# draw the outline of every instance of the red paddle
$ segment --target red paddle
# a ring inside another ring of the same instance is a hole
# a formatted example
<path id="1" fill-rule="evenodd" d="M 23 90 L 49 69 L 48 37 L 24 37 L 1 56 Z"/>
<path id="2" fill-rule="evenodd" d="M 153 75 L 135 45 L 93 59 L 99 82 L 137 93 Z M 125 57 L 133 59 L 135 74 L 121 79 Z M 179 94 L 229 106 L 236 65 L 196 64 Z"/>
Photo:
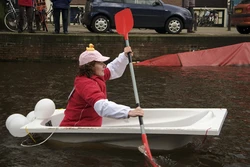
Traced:
<path id="1" fill-rule="evenodd" d="M 121 35 L 123 35 L 125 40 L 126 46 L 129 46 L 128 34 L 129 32 L 133 27 L 134 23 L 132 13 L 130 9 L 128 8 L 125 9 L 115 14 L 115 23 L 117 32 Z M 154 167 L 157 166 L 158 166 L 153 160 L 149 146 L 147 138 L 145 131 L 143 122 L 143 118 L 140 116 L 139 115 L 140 129 L 141 127 L 142 140 L 144 147 L 145 151 L 146 151 L 145 155 L 149 158 L 150 162 Z M 136 83 L 133 66 L 132 62 L 132 58 L 130 54 L 128 54 L 129 63 L 130 71 L 132 79 L 134 93 L 136 102 L 136 106 L 139 107 L 140 105 L 138 93 Z M 141 149 L 140 147 L 139 150 Z"/>

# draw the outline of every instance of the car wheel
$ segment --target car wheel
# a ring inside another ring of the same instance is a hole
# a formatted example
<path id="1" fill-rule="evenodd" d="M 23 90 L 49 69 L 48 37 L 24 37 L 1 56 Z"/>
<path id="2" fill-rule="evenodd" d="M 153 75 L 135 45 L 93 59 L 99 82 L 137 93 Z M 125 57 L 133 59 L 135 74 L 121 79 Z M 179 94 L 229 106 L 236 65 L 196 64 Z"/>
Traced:
<path id="1" fill-rule="evenodd" d="M 101 15 L 96 17 L 95 17 L 92 22 L 92 26 L 91 26 L 94 32 L 100 33 L 107 32 L 109 29 L 110 24 L 109 26 L 109 19 L 108 21 L 107 17 Z"/>
<path id="2" fill-rule="evenodd" d="M 161 34 L 165 34 L 166 32 L 165 28 L 156 28 L 155 30 L 156 32 Z"/>
<path id="3" fill-rule="evenodd" d="M 250 32 L 250 27 L 242 26 L 237 26 L 236 28 L 239 33 L 242 34 L 249 34 Z"/>
<path id="4" fill-rule="evenodd" d="M 86 27 L 90 32 L 94 32 L 94 31 L 91 26 L 86 26 Z"/>
<path id="5" fill-rule="evenodd" d="M 181 31 L 183 27 L 183 23 L 182 22 L 179 18 L 175 17 L 171 17 L 173 18 L 168 19 L 166 25 L 166 31 L 170 34 L 179 34 Z"/>

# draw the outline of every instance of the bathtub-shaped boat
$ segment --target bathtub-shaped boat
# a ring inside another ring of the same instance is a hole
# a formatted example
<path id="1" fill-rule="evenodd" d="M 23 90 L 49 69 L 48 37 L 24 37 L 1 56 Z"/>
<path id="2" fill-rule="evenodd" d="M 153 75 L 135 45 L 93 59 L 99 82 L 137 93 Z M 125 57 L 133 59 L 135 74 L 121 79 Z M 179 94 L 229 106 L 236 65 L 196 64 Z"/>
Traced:
<path id="1" fill-rule="evenodd" d="M 191 142 L 194 135 L 212 135 L 216 136 L 219 135 L 227 113 L 227 109 L 205 108 L 207 109 L 197 108 L 144 108 L 145 113 L 143 118 L 145 129 L 150 147 L 151 149 L 158 150 L 172 150 L 183 146 Z M 64 116 L 64 109 L 57 109 L 52 116 L 46 119 L 35 119 L 31 122 L 21 127 L 20 130 L 31 133 L 35 133 L 48 136 L 53 133 L 49 140 L 57 140 L 57 141 L 74 143 L 83 142 L 99 142 L 126 147 L 137 147 L 142 145 L 140 127 L 138 118 L 120 119 L 103 118 L 103 123 L 102 127 L 59 127 L 59 125 Z"/>

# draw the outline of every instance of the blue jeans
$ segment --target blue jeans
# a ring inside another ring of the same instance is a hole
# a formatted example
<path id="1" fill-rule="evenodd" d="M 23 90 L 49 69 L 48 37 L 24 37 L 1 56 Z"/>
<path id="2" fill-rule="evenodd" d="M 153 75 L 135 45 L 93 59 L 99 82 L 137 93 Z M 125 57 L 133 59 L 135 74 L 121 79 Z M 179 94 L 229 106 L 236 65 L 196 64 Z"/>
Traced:
<path id="1" fill-rule="evenodd" d="M 68 9 L 63 9 L 55 8 L 53 9 L 53 13 L 55 28 L 55 32 L 58 32 L 59 34 L 60 30 L 60 11 L 62 11 L 62 16 L 63 26 L 63 30 L 64 32 L 68 32 Z"/>

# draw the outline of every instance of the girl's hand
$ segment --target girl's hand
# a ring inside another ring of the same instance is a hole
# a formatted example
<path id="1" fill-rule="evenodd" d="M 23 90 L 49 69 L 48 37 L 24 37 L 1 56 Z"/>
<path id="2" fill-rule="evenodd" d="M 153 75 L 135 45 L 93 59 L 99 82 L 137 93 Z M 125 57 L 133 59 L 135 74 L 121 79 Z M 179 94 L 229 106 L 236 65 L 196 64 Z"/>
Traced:
<path id="1" fill-rule="evenodd" d="M 128 46 L 124 48 L 124 52 L 127 57 L 128 55 L 129 52 L 132 57 L 133 55 L 133 54 L 132 50 L 130 46 Z"/>
<path id="2" fill-rule="evenodd" d="M 144 111 L 139 107 L 136 108 L 136 109 L 129 111 L 128 116 L 131 117 L 143 116 L 144 115 Z"/>

